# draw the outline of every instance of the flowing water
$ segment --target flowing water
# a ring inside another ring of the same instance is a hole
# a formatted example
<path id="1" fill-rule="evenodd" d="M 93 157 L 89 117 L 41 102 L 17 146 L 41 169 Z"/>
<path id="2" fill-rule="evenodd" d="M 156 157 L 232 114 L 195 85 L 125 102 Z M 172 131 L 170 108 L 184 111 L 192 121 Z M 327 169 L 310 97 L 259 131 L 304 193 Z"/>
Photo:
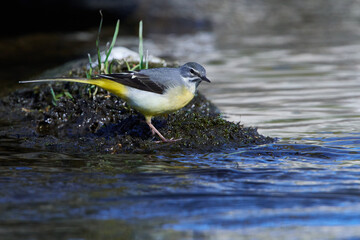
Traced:
<path id="1" fill-rule="evenodd" d="M 201 84 L 201 91 L 222 110 L 224 117 L 233 121 L 240 121 L 247 126 L 257 126 L 260 133 L 279 138 L 274 144 L 203 154 L 133 155 L 69 155 L 20 148 L 16 139 L 0 139 L 1 159 L 0 166 L 0 239 L 350 239 L 360 239 L 360 74 L 360 46 L 355 42 L 301 45 L 283 36 L 259 36 L 247 39 L 246 44 L 219 47 L 211 34 L 199 34 L 194 36 L 168 36 L 168 48 L 155 36 L 148 46 L 155 52 L 162 47 L 161 52 L 165 55 L 173 49 L 180 49 L 173 44 L 187 46 L 179 52 L 171 52 L 181 61 L 195 60 L 205 65 L 212 84 Z M 4 122 L 1 127 L 10 127 Z"/>

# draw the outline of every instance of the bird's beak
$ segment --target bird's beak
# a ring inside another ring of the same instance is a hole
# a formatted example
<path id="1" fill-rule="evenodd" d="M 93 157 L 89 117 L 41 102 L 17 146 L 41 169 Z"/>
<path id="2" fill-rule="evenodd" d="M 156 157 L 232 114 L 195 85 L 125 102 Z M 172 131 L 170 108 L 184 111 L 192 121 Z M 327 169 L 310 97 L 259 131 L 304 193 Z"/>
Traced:
<path id="1" fill-rule="evenodd" d="M 211 81 L 205 76 L 203 76 L 202 75 L 201 80 L 211 83 Z"/>

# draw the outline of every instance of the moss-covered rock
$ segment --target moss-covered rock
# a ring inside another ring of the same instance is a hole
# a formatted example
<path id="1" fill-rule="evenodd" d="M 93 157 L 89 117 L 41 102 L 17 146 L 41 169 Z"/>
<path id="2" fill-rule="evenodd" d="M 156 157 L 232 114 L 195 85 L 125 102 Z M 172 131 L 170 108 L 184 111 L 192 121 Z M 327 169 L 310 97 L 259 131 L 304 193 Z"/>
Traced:
<path id="1" fill-rule="evenodd" d="M 14 137 L 18 138 L 24 147 L 38 148 L 56 151 L 79 153 L 99 152 L 110 153 L 135 152 L 139 153 L 158 152 L 196 152 L 215 151 L 226 148 L 237 148 L 245 146 L 272 143 L 274 139 L 260 135 L 255 128 L 244 127 L 240 124 L 227 121 L 222 118 L 217 108 L 199 93 L 186 107 L 174 113 L 153 118 L 153 125 L 167 138 L 181 138 L 180 141 L 169 143 L 157 143 L 158 137 L 152 135 L 151 130 L 145 122 L 143 116 L 132 109 L 122 100 L 102 89 L 95 89 L 89 85 L 70 83 L 52 83 L 52 88 L 59 98 L 55 103 L 48 84 L 29 85 L 0 100 L 1 116 L 2 121 L 11 122 L 11 127 L 0 130 L 0 136 Z M 84 76 L 84 68 L 70 70 L 69 76 Z M 116 66 L 118 71 L 124 66 Z"/>

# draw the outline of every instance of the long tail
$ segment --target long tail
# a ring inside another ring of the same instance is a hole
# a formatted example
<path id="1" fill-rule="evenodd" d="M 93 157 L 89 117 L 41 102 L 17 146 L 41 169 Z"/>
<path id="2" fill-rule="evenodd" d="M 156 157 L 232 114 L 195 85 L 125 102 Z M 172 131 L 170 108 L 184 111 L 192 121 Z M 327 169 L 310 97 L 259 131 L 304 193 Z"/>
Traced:
<path id="1" fill-rule="evenodd" d="M 26 81 L 19 81 L 19 83 L 35 83 L 52 82 L 56 81 L 67 82 L 74 82 L 95 85 L 109 91 L 114 94 L 126 100 L 127 89 L 125 85 L 119 83 L 108 79 L 102 78 L 91 79 L 79 78 L 51 78 L 49 79 L 30 80 Z"/>
<path id="2" fill-rule="evenodd" d="M 76 82 L 83 83 L 92 84 L 96 85 L 96 80 L 91 80 L 83 78 L 50 78 L 48 79 L 43 79 L 33 80 L 23 81 L 19 81 L 19 83 L 35 83 L 50 82 L 57 81 L 72 82 Z"/>

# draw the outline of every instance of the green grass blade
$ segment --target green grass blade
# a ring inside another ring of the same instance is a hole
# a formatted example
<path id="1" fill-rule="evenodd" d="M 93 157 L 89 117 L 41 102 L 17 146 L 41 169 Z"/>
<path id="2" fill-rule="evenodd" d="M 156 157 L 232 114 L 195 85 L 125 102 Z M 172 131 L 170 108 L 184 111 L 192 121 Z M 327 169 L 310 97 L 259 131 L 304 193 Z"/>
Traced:
<path id="1" fill-rule="evenodd" d="M 126 60 L 125 58 L 124 61 L 126 64 L 128 71 L 132 70 L 131 69 L 129 64 Z"/>
<path id="2" fill-rule="evenodd" d="M 109 67 L 109 71 L 108 71 L 111 75 L 113 73 L 113 69 L 114 63 L 117 63 L 118 61 L 114 59 L 110 62 Z"/>
<path id="3" fill-rule="evenodd" d="M 111 44 L 106 54 L 105 63 L 107 62 L 110 54 L 116 42 L 117 38 L 119 32 L 120 20 L 117 20 L 117 24 L 116 25 L 115 30 Z"/>
<path id="4" fill-rule="evenodd" d="M 149 65 L 149 52 L 147 49 L 146 53 L 145 64 L 145 69 L 148 69 Z"/>
<path id="5" fill-rule="evenodd" d="M 57 106 L 57 103 L 56 103 L 58 100 L 53 89 L 51 85 L 49 83 L 50 91 L 50 92 L 52 96 L 52 101 L 53 105 Z"/>
<path id="6" fill-rule="evenodd" d="M 87 72 L 86 73 L 88 79 L 91 79 L 93 69 L 92 66 L 92 61 L 90 53 L 88 53 L 89 67 L 89 71 Z"/>
<path id="7" fill-rule="evenodd" d="M 142 19 L 139 23 L 139 55 L 140 59 L 139 61 L 139 65 L 140 71 L 143 67 L 143 24 Z"/>
<path id="8" fill-rule="evenodd" d="M 141 71 L 140 64 L 140 63 L 134 66 L 134 67 L 129 70 L 132 71 L 133 71 L 137 69 L 138 67 Z"/>
<path id="9" fill-rule="evenodd" d="M 65 91 L 64 90 L 64 94 L 67 98 L 72 99 L 73 99 L 73 96 L 69 93 L 71 92 Z"/>
<path id="10" fill-rule="evenodd" d="M 100 47 L 99 48 L 100 40 L 100 35 L 102 27 L 103 21 L 103 15 L 101 9 L 99 12 L 101 17 L 99 26 L 98 33 L 96 41 L 96 45 L 98 57 L 98 65 L 100 71 L 101 69 L 101 62 Z"/>

